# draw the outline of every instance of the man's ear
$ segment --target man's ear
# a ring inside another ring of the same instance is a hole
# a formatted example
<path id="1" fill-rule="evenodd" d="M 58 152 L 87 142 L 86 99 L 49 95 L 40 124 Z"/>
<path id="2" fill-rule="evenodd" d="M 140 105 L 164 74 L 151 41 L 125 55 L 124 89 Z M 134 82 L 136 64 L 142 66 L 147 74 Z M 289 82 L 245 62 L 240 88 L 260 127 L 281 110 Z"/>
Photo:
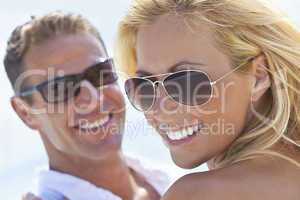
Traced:
<path id="1" fill-rule="evenodd" d="M 13 108 L 22 121 L 30 128 L 34 130 L 37 130 L 38 128 L 38 123 L 39 125 L 37 118 L 35 117 L 33 112 L 31 112 L 31 109 L 29 105 L 23 100 L 18 97 L 12 97 L 11 100 L 11 104 Z"/>
<path id="2" fill-rule="evenodd" d="M 266 92 L 271 86 L 271 81 L 270 76 L 268 72 L 268 65 L 266 61 L 265 55 L 261 55 L 257 57 L 252 61 L 253 76 L 254 74 L 255 79 L 253 87 L 251 101 L 254 102 L 258 101 Z"/>

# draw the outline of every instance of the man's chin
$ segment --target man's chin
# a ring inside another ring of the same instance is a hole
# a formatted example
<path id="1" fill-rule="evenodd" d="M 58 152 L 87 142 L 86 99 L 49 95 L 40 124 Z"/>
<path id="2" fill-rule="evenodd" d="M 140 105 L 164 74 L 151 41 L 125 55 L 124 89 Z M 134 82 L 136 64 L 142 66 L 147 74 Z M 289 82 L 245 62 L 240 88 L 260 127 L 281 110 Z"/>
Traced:
<path id="1" fill-rule="evenodd" d="M 78 153 L 83 156 L 94 160 L 98 160 L 110 154 L 112 154 L 117 152 L 121 150 L 122 142 L 122 136 L 120 135 L 112 135 L 107 137 L 106 136 L 105 140 L 99 140 L 97 137 L 96 139 L 92 137 L 85 138 L 81 138 L 78 145 Z M 98 139 L 99 141 L 96 140 Z"/>
<path id="2" fill-rule="evenodd" d="M 75 134 L 77 139 L 83 143 L 87 143 L 92 145 L 105 144 L 113 143 L 121 137 L 121 134 L 117 131 L 109 130 L 105 131 L 99 130 L 94 131 L 82 132 L 81 130 L 77 130 Z"/>

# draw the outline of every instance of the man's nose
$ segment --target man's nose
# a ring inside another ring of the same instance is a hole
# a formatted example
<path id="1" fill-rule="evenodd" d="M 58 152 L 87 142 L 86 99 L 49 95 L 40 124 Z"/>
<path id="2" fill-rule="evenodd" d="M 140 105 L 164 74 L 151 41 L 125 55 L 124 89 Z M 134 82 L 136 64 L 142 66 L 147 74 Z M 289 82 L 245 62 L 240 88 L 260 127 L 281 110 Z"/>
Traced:
<path id="1" fill-rule="evenodd" d="M 101 102 L 101 96 L 97 88 L 96 88 L 88 81 L 85 80 L 80 83 L 80 91 L 77 97 L 75 97 L 74 102 L 77 108 L 84 109 L 89 109 L 93 110 L 99 103 L 100 100 Z"/>

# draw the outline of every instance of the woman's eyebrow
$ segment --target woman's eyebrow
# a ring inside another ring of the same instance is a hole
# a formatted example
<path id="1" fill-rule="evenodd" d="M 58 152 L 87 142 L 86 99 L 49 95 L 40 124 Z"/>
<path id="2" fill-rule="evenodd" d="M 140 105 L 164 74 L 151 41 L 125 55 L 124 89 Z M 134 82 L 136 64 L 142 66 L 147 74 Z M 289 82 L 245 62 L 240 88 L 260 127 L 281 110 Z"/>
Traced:
<path id="1" fill-rule="evenodd" d="M 175 72 L 181 69 L 182 69 L 183 66 L 187 65 L 196 66 L 194 65 L 199 66 L 204 66 L 206 65 L 200 62 L 183 61 L 181 61 L 179 62 L 178 62 L 173 65 L 172 65 L 168 71 L 169 72 Z"/>
<path id="2" fill-rule="evenodd" d="M 170 73 L 175 72 L 179 70 L 181 70 L 177 68 L 183 67 L 185 65 L 189 65 L 196 66 L 194 65 L 201 66 L 205 66 L 205 64 L 198 62 L 185 61 L 181 61 L 177 63 L 176 63 L 169 68 L 166 73 Z M 149 72 L 142 70 L 137 70 L 136 73 L 136 75 L 141 77 L 152 76 L 153 74 Z"/>
<path id="3" fill-rule="evenodd" d="M 151 75 L 154 75 L 149 72 L 142 70 L 137 70 L 135 74 L 140 77 L 153 76 Z"/>

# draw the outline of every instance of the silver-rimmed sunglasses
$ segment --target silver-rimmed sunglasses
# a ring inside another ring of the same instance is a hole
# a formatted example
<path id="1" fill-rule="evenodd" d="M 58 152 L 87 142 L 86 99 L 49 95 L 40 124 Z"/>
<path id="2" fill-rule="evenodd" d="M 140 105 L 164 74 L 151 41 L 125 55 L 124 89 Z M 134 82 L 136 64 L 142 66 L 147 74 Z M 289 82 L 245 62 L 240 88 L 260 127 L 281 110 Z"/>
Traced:
<path id="1" fill-rule="evenodd" d="M 156 95 L 156 86 L 160 83 L 164 89 L 165 92 L 171 99 L 180 104 L 188 106 L 198 106 L 203 105 L 209 102 L 212 97 L 213 91 L 213 87 L 217 82 L 231 74 L 255 58 L 251 58 L 244 62 L 231 71 L 214 81 L 210 77 L 207 73 L 200 70 L 183 70 L 172 73 L 168 73 L 156 75 L 152 75 L 144 77 L 134 77 L 130 78 L 125 81 L 125 91 L 128 98 L 131 103 L 136 109 L 140 111 L 145 112 L 149 111 L 155 103 Z M 159 77 L 164 77 L 160 80 L 158 80 Z"/>

